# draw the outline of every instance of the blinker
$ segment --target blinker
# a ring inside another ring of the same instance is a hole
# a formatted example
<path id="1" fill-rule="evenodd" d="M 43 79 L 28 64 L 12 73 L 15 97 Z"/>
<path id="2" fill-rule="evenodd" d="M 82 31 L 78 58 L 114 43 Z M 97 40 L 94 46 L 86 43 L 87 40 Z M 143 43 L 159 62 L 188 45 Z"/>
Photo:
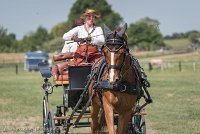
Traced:
<path id="1" fill-rule="evenodd" d="M 111 52 L 116 52 L 120 50 L 125 44 L 124 40 L 123 39 L 119 39 L 113 38 L 114 39 L 110 39 L 106 40 L 106 44 L 105 45 L 107 49 Z"/>

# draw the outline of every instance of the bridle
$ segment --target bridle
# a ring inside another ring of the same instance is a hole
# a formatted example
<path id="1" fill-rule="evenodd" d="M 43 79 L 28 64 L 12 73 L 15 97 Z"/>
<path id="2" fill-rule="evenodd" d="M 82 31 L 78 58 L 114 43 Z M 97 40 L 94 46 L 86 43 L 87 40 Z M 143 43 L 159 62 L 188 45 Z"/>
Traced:
<path id="1" fill-rule="evenodd" d="M 113 69 L 118 70 L 118 79 L 119 77 L 118 81 L 120 81 L 122 77 L 122 73 L 121 72 L 122 68 L 125 64 L 126 57 L 127 51 L 126 46 L 127 46 L 126 42 L 124 38 L 120 37 L 116 34 L 116 32 L 111 35 L 111 34 L 106 37 L 106 42 L 104 46 L 102 47 L 106 47 L 103 49 L 107 49 L 110 52 L 111 56 L 111 62 L 110 64 L 106 64 L 107 72 L 112 72 Z M 123 54 L 123 59 L 121 64 L 119 65 L 114 64 L 113 59 L 114 61 L 114 55 L 118 53 L 119 54 Z M 106 55 L 104 51 L 104 54 L 103 54 L 106 61 Z M 122 49 L 123 49 L 123 51 L 119 51 Z"/>

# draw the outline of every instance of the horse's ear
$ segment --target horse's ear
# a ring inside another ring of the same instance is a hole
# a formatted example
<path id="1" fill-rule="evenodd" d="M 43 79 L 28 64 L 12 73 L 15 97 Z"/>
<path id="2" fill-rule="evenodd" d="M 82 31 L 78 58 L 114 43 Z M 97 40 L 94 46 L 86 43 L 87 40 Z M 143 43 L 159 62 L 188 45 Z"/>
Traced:
<path id="1" fill-rule="evenodd" d="M 104 28 L 103 28 L 105 36 L 106 36 L 113 33 L 104 23 Z"/>
<path id="2" fill-rule="evenodd" d="M 121 27 L 121 30 L 117 33 L 120 37 L 124 37 L 122 36 L 124 35 L 127 28 L 127 23 L 123 23 L 125 24 Z"/>

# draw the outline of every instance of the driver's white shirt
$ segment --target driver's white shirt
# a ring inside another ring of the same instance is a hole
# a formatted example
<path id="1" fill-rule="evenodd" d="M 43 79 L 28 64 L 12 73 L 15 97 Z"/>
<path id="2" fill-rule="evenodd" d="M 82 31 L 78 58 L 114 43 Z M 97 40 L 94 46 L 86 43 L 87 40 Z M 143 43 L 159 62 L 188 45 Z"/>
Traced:
<path id="1" fill-rule="evenodd" d="M 61 53 L 73 52 L 77 52 L 76 51 L 78 45 L 77 42 L 67 41 L 66 40 L 62 49 Z"/>
<path id="2" fill-rule="evenodd" d="M 78 38 L 85 38 L 89 36 L 88 33 L 85 28 L 84 25 L 80 25 L 82 26 L 78 26 L 72 29 L 63 35 L 63 39 L 67 41 L 70 41 L 72 36 L 78 36 Z M 102 28 L 97 26 L 94 26 L 93 29 L 90 29 L 89 33 L 91 33 L 90 36 L 92 40 L 91 39 L 91 44 L 97 45 L 101 45 L 100 46 L 104 44 L 105 43 L 105 39 L 104 37 Z"/>

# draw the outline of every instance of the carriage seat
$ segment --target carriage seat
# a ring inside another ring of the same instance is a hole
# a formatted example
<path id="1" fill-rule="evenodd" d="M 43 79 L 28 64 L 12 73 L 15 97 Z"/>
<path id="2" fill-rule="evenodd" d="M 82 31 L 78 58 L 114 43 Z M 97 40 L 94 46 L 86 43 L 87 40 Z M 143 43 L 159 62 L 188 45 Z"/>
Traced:
<path id="1" fill-rule="evenodd" d="M 73 63 L 75 62 L 69 59 L 73 59 L 74 53 L 60 53 L 62 54 L 57 54 L 53 55 L 53 61 L 56 62 L 52 67 L 52 70 L 51 71 L 54 78 L 54 81 L 56 85 L 69 84 L 68 77 L 68 70 L 64 67 L 70 66 L 74 66 L 75 63 Z"/>
<path id="2" fill-rule="evenodd" d="M 76 63 L 76 61 L 72 60 L 70 61 L 66 61 L 58 63 L 52 66 L 52 76 L 53 74 L 55 84 L 58 85 L 69 84 L 68 68 L 70 66 L 92 66 L 92 64 L 90 63 L 84 63 L 86 62 L 80 63 Z"/>
<path id="3" fill-rule="evenodd" d="M 88 63 L 82 62 L 86 60 L 84 60 L 80 63 L 75 60 L 74 61 L 74 57 L 75 53 L 73 52 L 66 52 L 68 53 L 63 53 L 54 55 L 53 58 L 54 61 L 57 62 L 57 63 L 52 66 L 52 74 L 54 78 L 55 83 L 56 81 L 60 81 L 62 84 L 63 82 L 64 81 L 69 81 L 68 74 L 68 67 L 71 66 L 90 66 L 88 65 L 92 66 L 94 64 L 92 63 Z M 97 58 L 95 59 L 99 58 L 95 55 L 93 55 L 97 52 L 95 51 L 99 52 L 98 51 L 96 47 L 91 46 L 91 47 L 88 48 L 88 55 L 90 58 L 89 62 L 90 61 L 93 62 L 92 59 L 93 58 Z M 86 49 L 85 46 L 80 46 L 78 50 L 77 49 L 78 53 L 81 53 L 81 52 L 78 51 L 82 51 Z M 83 53 L 81 54 L 84 54 L 80 56 L 85 56 L 87 55 Z M 64 82 L 66 83 L 68 82 Z M 69 60 L 66 60 L 67 59 Z"/>

